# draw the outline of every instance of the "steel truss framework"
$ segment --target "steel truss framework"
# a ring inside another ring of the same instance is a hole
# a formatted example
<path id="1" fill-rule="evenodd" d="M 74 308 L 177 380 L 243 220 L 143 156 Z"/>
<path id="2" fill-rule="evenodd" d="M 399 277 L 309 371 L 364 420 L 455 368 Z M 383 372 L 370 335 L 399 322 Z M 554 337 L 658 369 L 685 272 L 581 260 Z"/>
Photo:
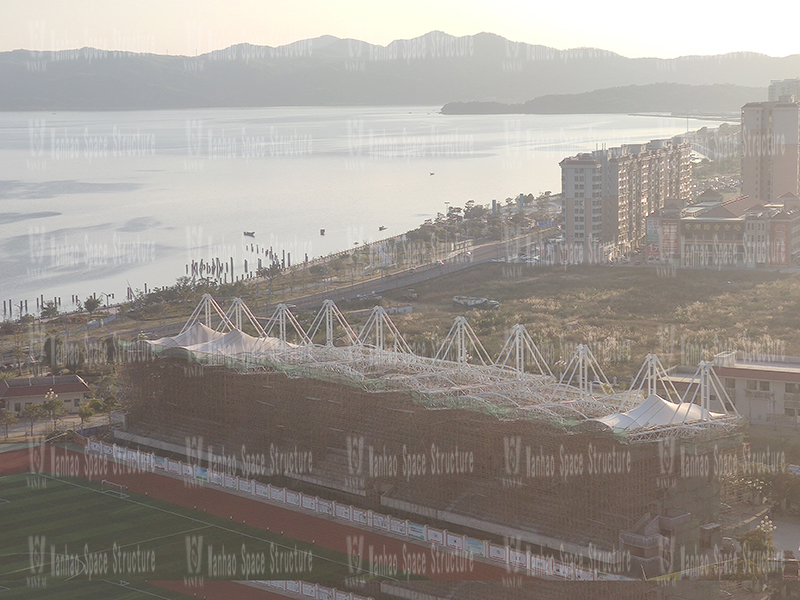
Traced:
<path id="1" fill-rule="evenodd" d="M 700 431 L 722 428 L 726 432 L 737 426 L 740 418 L 710 363 L 701 363 L 684 397 L 679 396 L 657 356 L 649 354 L 627 392 L 615 392 L 588 346 L 578 345 L 560 380 L 554 377 L 535 343 L 523 325 L 516 323 L 496 360 L 492 360 L 464 316 L 458 316 L 433 359 L 415 354 L 383 307 L 375 306 L 358 334 L 332 300 L 325 300 L 306 332 L 287 304 L 280 304 L 263 326 L 240 298 L 234 299 L 226 312 L 210 295 L 204 295 L 180 333 L 201 322 L 219 333 L 241 328 L 245 322 L 255 331 L 258 341 L 253 352 L 234 355 L 195 355 L 197 362 L 226 365 L 240 371 L 279 371 L 289 376 L 338 381 L 373 392 L 410 391 L 419 403 L 431 409 L 467 407 L 510 418 L 543 419 L 557 425 L 565 426 L 632 409 L 648 396 L 661 391 L 669 402 L 698 404 L 712 416 L 705 420 L 627 432 L 628 439 L 648 440 L 690 436 Z"/>

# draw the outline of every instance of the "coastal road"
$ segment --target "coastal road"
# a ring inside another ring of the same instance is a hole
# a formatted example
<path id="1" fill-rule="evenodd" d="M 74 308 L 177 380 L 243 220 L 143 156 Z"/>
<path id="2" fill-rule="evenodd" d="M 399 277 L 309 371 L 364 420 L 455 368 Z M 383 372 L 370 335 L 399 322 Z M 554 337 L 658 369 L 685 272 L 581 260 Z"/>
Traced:
<path id="1" fill-rule="evenodd" d="M 409 288 L 432 279 L 471 268 L 476 265 L 503 258 L 508 254 L 516 256 L 516 248 L 524 241 L 531 241 L 531 236 L 522 236 L 511 240 L 494 242 L 471 248 L 471 255 L 454 252 L 444 260 L 444 265 L 436 262 L 407 269 L 365 281 L 295 298 L 287 301 L 301 309 L 312 309 L 321 306 L 324 300 L 330 299 L 335 302 L 348 301 L 364 296 L 379 295 L 392 290 Z"/>

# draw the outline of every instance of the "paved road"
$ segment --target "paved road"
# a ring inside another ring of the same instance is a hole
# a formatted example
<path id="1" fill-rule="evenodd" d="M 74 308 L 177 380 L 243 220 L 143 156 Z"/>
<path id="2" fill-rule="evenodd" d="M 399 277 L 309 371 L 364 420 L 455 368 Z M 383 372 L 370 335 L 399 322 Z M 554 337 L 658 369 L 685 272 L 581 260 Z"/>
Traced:
<path id="1" fill-rule="evenodd" d="M 774 544 L 778 550 L 792 550 L 797 557 L 800 546 L 800 517 L 782 516 L 773 519 L 773 523 L 777 528 L 773 534 Z"/>
<path id="2" fill-rule="evenodd" d="M 416 285 L 441 276 L 465 270 L 479 264 L 486 263 L 493 259 L 504 257 L 507 251 L 506 247 L 509 242 L 494 242 L 472 248 L 471 255 L 454 253 L 444 260 L 444 264 L 433 263 L 404 270 L 370 280 L 299 297 L 286 301 L 302 309 L 309 309 L 319 307 L 325 299 L 331 299 L 337 302 L 352 300 L 360 296 L 379 295 L 391 290 L 412 288 Z"/>

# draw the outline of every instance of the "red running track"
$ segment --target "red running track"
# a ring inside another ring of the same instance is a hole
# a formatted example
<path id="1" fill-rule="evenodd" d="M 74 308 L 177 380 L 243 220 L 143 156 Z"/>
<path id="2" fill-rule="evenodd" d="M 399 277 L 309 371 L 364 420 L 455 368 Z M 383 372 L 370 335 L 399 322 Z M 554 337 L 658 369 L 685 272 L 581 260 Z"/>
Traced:
<path id="1" fill-rule="evenodd" d="M 505 565 L 494 565 L 476 561 L 454 560 L 452 553 L 437 549 L 435 553 L 430 546 L 402 540 L 377 532 L 350 526 L 311 514 L 305 514 L 210 487 L 187 485 L 183 480 L 152 472 L 130 472 L 125 465 L 108 461 L 85 469 L 89 457 L 100 459 L 98 455 L 89 455 L 57 447 L 56 456 L 81 461 L 81 476 L 96 481 L 107 479 L 127 486 L 129 491 L 217 516 L 308 543 L 347 555 L 355 548 L 363 552 L 362 559 L 365 564 L 368 550 L 372 545 L 378 564 L 387 564 L 379 558 L 386 557 L 395 562 L 399 572 L 412 563 L 415 567 L 415 574 L 428 579 L 501 581 L 510 577 Z M 31 470 L 31 453 L 27 450 L 0 453 L 0 474 L 18 473 Z M 196 589 L 189 593 L 198 597 L 216 598 L 212 591 L 218 582 L 205 581 L 202 596 Z M 237 598 L 265 597 L 269 593 L 245 587 Z M 51 458 L 54 450 L 42 453 L 45 472 L 52 473 Z M 185 592 L 182 582 L 159 582 L 158 585 Z M 285 579 L 303 579 L 303 572 L 294 576 L 287 574 Z M 227 587 L 224 597 L 232 598 Z M 387 572 L 378 567 L 378 574 Z"/>

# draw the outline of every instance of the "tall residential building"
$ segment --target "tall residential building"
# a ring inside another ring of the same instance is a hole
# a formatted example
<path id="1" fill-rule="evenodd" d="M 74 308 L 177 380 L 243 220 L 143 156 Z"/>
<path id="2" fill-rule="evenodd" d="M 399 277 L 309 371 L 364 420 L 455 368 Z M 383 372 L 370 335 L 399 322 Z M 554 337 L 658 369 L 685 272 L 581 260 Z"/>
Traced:
<path id="1" fill-rule="evenodd" d="M 800 100 L 800 79 L 788 79 L 784 80 L 772 80 L 769 86 L 768 101 L 773 102 L 792 102 Z"/>
<path id="2" fill-rule="evenodd" d="M 744 105 L 741 113 L 742 135 L 742 193 L 765 203 L 786 193 L 797 195 L 800 191 L 800 105 L 794 102 L 755 102 Z"/>
<path id="3" fill-rule="evenodd" d="M 647 215 L 665 206 L 668 200 L 682 206 L 689 200 L 691 179 L 690 146 L 681 137 L 664 140 L 656 140 L 643 144 L 632 144 L 601 150 L 564 159 L 560 164 L 562 168 L 562 194 L 564 205 L 565 243 L 584 247 L 584 256 L 594 256 L 586 253 L 587 242 L 624 252 L 643 245 Z M 586 201 L 589 188 L 579 186 L 587 181 L 578 179 L 591 164 L 593 183 L 591 190 L 593 209 L 590 237 L 585 214 L 576 211 L 576 201 Z"/>
<path id="4" fill-rule="evenodd" d="M 560 164 L 562 171 L 562 212 L 564 224 L 564 236 L 567 246 L 572 252 L 572 256 L 564 257 L 571 262 L 593 261 L 593 250 L 598 247 L 602 236 L 602 178 L 601 165 L 589 154 L 584 153 L 562 160 Z"/>

